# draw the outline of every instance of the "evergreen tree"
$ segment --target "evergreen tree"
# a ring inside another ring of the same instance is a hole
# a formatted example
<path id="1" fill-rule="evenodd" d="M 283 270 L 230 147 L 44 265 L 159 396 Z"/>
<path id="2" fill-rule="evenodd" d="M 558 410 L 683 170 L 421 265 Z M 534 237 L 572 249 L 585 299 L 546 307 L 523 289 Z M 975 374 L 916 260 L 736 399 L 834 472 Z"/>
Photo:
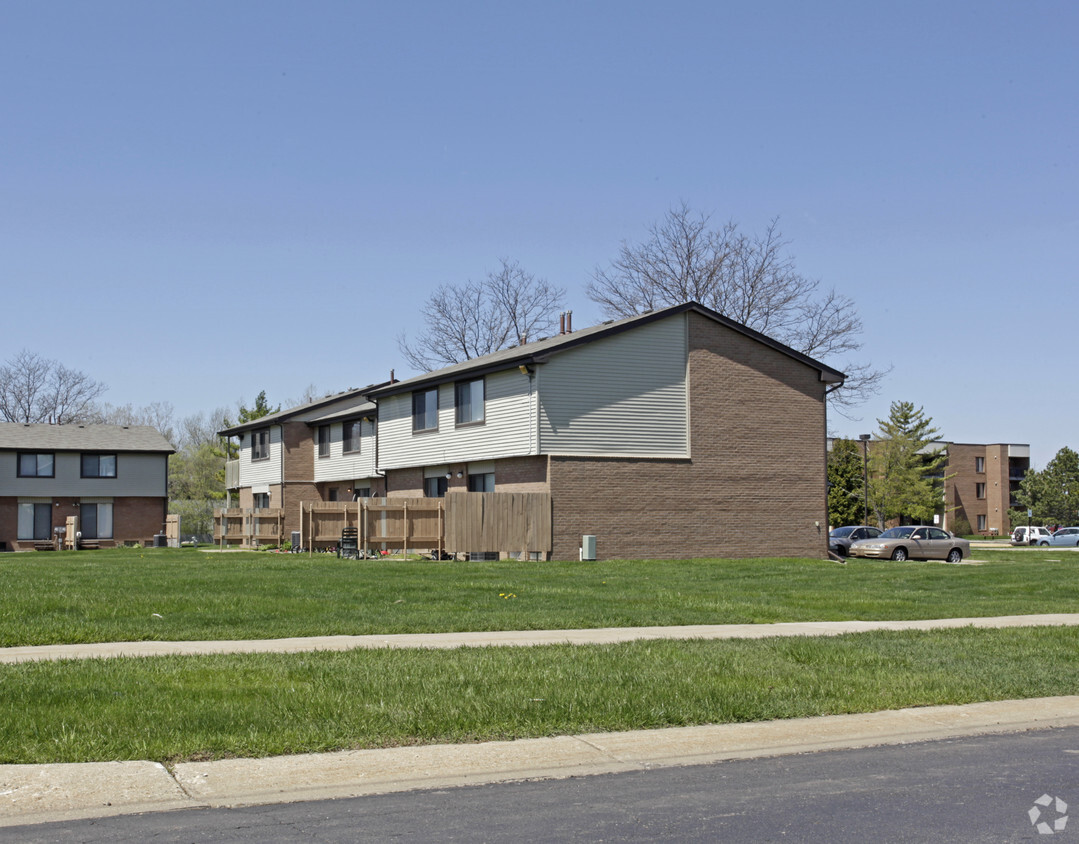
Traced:
<path id="1" fill-rule="evenodd" d="M 1079 454 L 1065 446 L 1049 462 L 1043 472 L 1028 471 L 1015 496 L 1020 508 L 1009 511 L 1014 524 L 1023 524 L 1029 523 L 1041 525 L 1079 525 Z M 1027 516 L 1028 509 L 1034 512 L 1031 516 Z"/>
<path id="2" fill-rule="evenodd" d="M 943 486 L 946 451 L 936 444 L 940 430 L 932 426 L 932 418 L 924 416 L 924 410 L 908 402 L 898 401 L 891 404 L 889 418 L 877 421 L 880 433 L 870 452 L 870 504 L 881 527 L 889 520 L 909 520 L 921 523 L 931 522 L 943 503 Z"/>
<path id="3" fill-rule="evenodd" d="M 253 408 L 248 408 L 242 404 L 239 405 L 238 419 L 235 423 L 231 422 L 227 416 L 223 418 L 223 428 L 230 428 L 236 425 L 241 425 L 280 411 L 281 407 L 272 408 L 268 405 L 264 389 L 258 394 Z M 226 443 L 227 458 L 231 460 L 238 456 L 238 447 L 231 443 Z"/>
<path id="4" fill-rule="evenodd" d="M 828 459 L 827 474 L 829 484 L 828 495 L 828 512 L 829 524 L 834 527 L 861 524 L 865 518 L 863 464 L 861 450 L 856 442 L 849 439 L 834 439 Z"/>

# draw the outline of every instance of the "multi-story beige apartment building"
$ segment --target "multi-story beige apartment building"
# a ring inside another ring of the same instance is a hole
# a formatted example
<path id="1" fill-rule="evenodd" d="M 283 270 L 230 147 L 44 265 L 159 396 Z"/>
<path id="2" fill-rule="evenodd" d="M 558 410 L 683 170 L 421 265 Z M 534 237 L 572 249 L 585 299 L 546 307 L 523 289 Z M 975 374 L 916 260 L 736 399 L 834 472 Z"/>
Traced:
<path id="1" fill-rule="evenodd" d="M 583 535 L 594 536 L 603 558 L 825 556 L 827 551 L 825 393 L 844 381 L 839 372 L 698 304 L 689 303 L 529 343 L 419 376 L 347 393 L 220 432 L 239 441 L 239 457 L 228 472 L 241 506 L 283 507 L 285 520 L 299 520 L 298 499 L 347 500 L 355 496 L 434 497 L 472 492 L 539 492 L 551 495 L 552 559 L 576 559 Z"/>

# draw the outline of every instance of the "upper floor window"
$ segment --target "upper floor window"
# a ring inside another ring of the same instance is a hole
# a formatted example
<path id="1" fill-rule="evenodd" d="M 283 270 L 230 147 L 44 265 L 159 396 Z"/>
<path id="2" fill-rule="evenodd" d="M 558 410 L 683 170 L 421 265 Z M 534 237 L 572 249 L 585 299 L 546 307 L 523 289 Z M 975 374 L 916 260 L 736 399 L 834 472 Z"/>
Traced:
<path id="1" fill-rule="evenodd" d="M 480 378 L 475 380 L 459 382 L 455 384 L 455 397 L 456 421 L 458 425 L 478 423 L 483 422 L 485 417 L 485 399 L 484 380 Z"/>
<path id="2" fill-rule="evenodd" d="M 117 478 L 117 458 L 115 454 L 85 454 L 81 455 L 81 478 Z"/>
<path id="3" fill-rule="evenodd" d="M 438 430 L 438 392 L 437 387 L 415 392 L 412 395 L 413 415 L 413 431 Z"/>
<path id="4" fill-rule="evenodd" d="M 328 458 L 330 455 L 330 440 L 331 430 L 329 425 L 322 425 L 318 427 L 318 440 L 317 453 L 319 458 Z"/>
<path id="5" fill-rule="evenodd" d="M 975 473 L 985 473 L 985 458 L 981 456 L 977 456 L 975 459 Z"/>
<path id="6" fill-rule="evenodd" d="M 269 459 L 270 430 L 266 428 L 251 432 L 251 461 Z"/>
<path id="7" fill-rule="evenodd" d="M 360 451 L 362 426 L 362 420 L 351 421 L 345 422 L 343 426 L 343 451 L 346 453 L 356 452 Z"/>
<path id="8" fill-rule="evenodd" d="M 976 499 L 986 499 L 986 484 L 981 482 L 976 483 Z"/>
<path id="9" fill-rule="evenodd" d="M 54 477 L 54 453 L 20 453 L 18 456 L 17 477 Z"/>

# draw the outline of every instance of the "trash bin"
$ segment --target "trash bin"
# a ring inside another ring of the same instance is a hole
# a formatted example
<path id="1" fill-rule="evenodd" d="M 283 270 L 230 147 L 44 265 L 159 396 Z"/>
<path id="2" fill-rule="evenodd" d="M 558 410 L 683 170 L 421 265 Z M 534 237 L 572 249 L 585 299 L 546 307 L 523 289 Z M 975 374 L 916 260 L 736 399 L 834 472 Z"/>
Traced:
<path id="1" fill-rule="evenodd" d="M 156 534 L 153 538 L 153 547 L 158 548 L 163 548 L 167 547 L 167 538 L 165 534 Z"/>

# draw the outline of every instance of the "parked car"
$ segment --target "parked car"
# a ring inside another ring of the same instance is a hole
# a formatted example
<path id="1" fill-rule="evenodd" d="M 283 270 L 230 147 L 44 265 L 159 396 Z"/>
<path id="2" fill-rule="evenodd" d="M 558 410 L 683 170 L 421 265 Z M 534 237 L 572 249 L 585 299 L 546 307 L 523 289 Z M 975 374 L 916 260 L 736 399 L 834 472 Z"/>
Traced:
<path id="1" fill-rule="evenodd" d="M 1047 528 L 1035 526 L 1018 526 L 1013 532 L 1011 539 L 1012 546 L 1023 545 L 1030 545 L 1047 544 L 1052 534 Z"/>
<path id="2" fill-rule="evenodd" d="M 1057 530 L 1047 539 L 1039 539 L 1038 544 L 1043 546 L 1074 547 L 1079 546 L 1079 527 L 1064 527 Z"/>
<path id="3" fill-rule="evenodd" d="M 902 561 L 909 559 L 941 559 L 953 563 L 958 563 L 969 554 L 970 543 L 940 528 L 929 526 L 902 526 L 887 529 L 877 537 L 858 541 L 851 544 L 849 552 L 851 556 Z"/>
<path id="4" fill-rule="evenodd" d="M 875 538 L 882 533 L 881 529 L 873 526 L 860 525 L 858 526 L 846 526 L 833 529 L 829 535 L 829 550 L 840 556 L 847 556 L 851 543 L 862 539 Z"/>

